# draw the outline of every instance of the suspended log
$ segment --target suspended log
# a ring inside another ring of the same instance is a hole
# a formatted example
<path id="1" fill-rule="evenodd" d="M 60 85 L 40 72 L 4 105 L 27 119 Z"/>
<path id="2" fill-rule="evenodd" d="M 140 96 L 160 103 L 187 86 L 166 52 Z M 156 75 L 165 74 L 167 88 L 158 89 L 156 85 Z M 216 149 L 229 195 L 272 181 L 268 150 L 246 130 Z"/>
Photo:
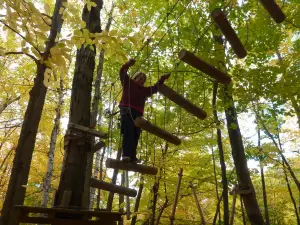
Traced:
<path id="1" fill-rule="evenodd" d="M 280 23 L 284 21 L 285 19 L 285 15 L 276 3 L 275 0 L 260 0 L 260 1 L 264 7 L 269 13 L 273 19 L 274 19 L 276 23 Z"/>
<path id="2" fill-rule="evenodd" d="M 157 168 L 149 166 L 142 165 L 140 164 L 136 164 L 129 162 L 124 162 L 119 160 L 108 158 L 106 161 L 106 166 L 107 168 L 111 168 L 123 170 L 136 172 L 144 174 L 155 175 L 156 175 L 158 171 Z"/>
<path id="3" fill-rule="evenodd" d="M 219 82 L 223 84 L 228 84 L 231 82 L 231 78 L 225 73 L 217 69 L 211 65 L 201 59 L 190 52 L 184 49 L 182 49 L 179 53 L 178 55 L 179 59 L 208 75 Z"/>
<path id="4" fill-rule="evenodd" d="M 216 24 L 217 24 L 221 31 L 229 42 L 234 51 L 238 57 L 238 58 L 242 58 L 246 57 L 247 53 L 244 47 L 241 42 L 236 33 L 230 24 L 224 13 L 220 8 L 216 8 L 211 14 Z"/>
<path id="5" fill-rule="evenodd" d="M 180 188 L 182 175 L 183 175 L 183 168 L 180 168 L 180 170 L 178 174 L 178 179 L 175 195 L 174 202 L 171 215 L 170 218 L 170 225 L 174 225 L 175 215 L 177 204 Z"/>
<path id="6" fill-rule="evenodd" d="M 137 191 L 136 190 L 124 187 L 113 184 L 103 181 L 92 178 L 90 180 L 90 187 L 97 188 L 108 191 L 116 193 L 121 194 L 132 197 L 134 197 L 137 195 Z"/>
<path id="7" fill-rule="evenodd" d="M 108 138 L 108 134 L 101 131 L 96 130 L 76 124 L 72 123 L 69 123 L 68 125 L 68 129 L 74 129 L 79 131 L 82 132 L 89 133 L 87 134 L 102 138 Z"/>
<path id="8" fill-rule="evenodd" d="M 163 84 L 159 86 L 159 92 L 172 101 L 184 109 L 198 118 L 204 120 L 207 116 L 206 112 L 201 109 L 179 94 L 167 86 Z"/>
<path id="9" fill-rule="evenodd" d="M 180 145 L 181 141 L 178 137 L 160 128 L 153 124 L 152 124 L 143 118 L 141 117 L 137 117 L 134 122 L 135 126 L 140 127 L 140 128 L 145 130 L 171 143 L 176 145 Z"/>

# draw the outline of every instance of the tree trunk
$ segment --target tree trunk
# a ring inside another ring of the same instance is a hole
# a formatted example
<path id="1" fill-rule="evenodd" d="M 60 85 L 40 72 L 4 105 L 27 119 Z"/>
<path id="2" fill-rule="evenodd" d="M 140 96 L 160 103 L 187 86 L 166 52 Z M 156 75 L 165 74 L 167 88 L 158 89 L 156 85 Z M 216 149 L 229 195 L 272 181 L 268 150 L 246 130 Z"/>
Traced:
<path id="1" fill-rule="evenodd" d="M 234 163 L 236 169 L 239 186 L 239 189 L 246 190 L 251 190 L 251 193 L 247 194 L 243 194 L 242 197 L 248 217 L 252 225 L 258 225 L 265 224 L 260 210 L 257 201 L 255 192 L 250 175 L 247 165 L 242 138 L 239 126 L 236 112 L 233 99 L 231 93 L 228 89 L 232 87 L 225 86 L 224 90 L 225 98 L 225 105 L 229 105 L 225 110 L 226 119 L 227 123 L 227 127 L 229 135 Z"/>
<path id="2" fill-rule="evenodd" d="M 220 158 L 220 162 L 222 174 L 222 185 L 223 189 L 222 194 L 223 198 L 224 218 L 223 216 L 224 223 L 225 225 L 229 225 L 229 210 L 228 191 L 228 185 L 226 173 L 226 166 L 225 161 L 223 148 L 222 137 L 221 129 L 217 127 L 217 140 Z M 221 125 L 220 124 L 220 120 L 219 122 L 216 106 L 216 98 L 217 94 L 218 84 L 217 82 L 214 82 L 213 91 L 213 98 L 212 102 L 214 118 L 215 121 L 217 126 Z"/>
<path id="3" fill-rule="evenodd" d="M 64 204 L 69 206 L 82 207 L 86 207 L 86 196 L 84 192 L 85 181 L 88 152 L 91 152 L 92 147 L 91 142 L 91 138 L 85 134 L 73 130 L 68 132 L 69 136 L 71 134 L 77 136 L 77 138 L 70 139 L 66 136 L 67 143 L 65 147 L 67 156 L 64 168 L 62 172 L 58 189 L 56 196 L 55 203 L 56 206 L 62 204 L 64 192 L 68 191 L 72 192 L 70 201 Z M 91 116 L 90 112 L 91 100 L 91 93 L 93 78 L 93 74 L 95 66 L 95 49 L 91 49 L 88 47 L 81 46 L 81 49 L 77 50 L 74 76 L 72 86 L 72 90 L 69 122 L 90 128 L 90 120 Z M 90 11 L 88 9 L 86 4 L 83 10 L 82 18 L 86 23 L 86 28 L 92 33 L 101 32 L 100 23 L 100 11 L 103 4 L 102 0 L 95 0 L 97 7 L 92 7 Z"/>
<path id="4" fill-rule="evenodd" d="M 285 167 L 283 168 L 284 172 L 285 179 L 289 194 L 291 198 L 294 208 L 295 213 L 297 220 L 297 224 L 299 225 L 300 223 L 299 215 L 296 202 L 293 196 L 293 195 L 289 182 L 286 171 L 285 172 Z"/>
<path id="5" fill-rule="evenodd" d="M 64 97 L 63 88 L 63 80 L 61 77 L 60 82 L 60 86 L 58 100 L 57 106 L 55 112 L 56 110 L 56 115 L 54 121 L 54 126 L 51 133 L 50 144 L 48 155 L 47 171 L 46 174 L 43 185 L 43 191 L 42 198 L 41 207 L 46 207 L 48 202 L 49 193 L 51 188 L 51 181 L 53 172 L 53 168 L 54 156 L 57 138 L 60 128 L 60 123 L 61 113 L 63 102 L 63 95 Z"/>
<path id="6" fill-rule="evenodd" d="M 156 207 L 158 195 L 159 185 L 160 184 L 158 180 L 158 183 L 156 180 L 153 186 L 153 199 L 151 211 L 152 211 L 151 220 L 150 224 L 153 225 L 155 225 L 155 217 Z"/>
<path id="7" fill-rule="evenodd" d="M 263 160 L 262 156 L 259 157 L 260 167 L 261 179 L 262 185 L 263 197 L 264 203 L 265 217 L 266 221 L 266 225 L 269 225 L 270 223 L 268 210 L 267 197 L 265 182 L 264 173 L 264 167 L 262 161 Z M 261 140 L 260 135 L 260 130 L 258 127 L 258 147 L 260 152 L 261 152 L 261 148 L 260 141 Z"/>
<path id="8" fill-rule="evenodd" d="M 91 121 L 91 125 L 92 127 L 96 127 L 99 108 L 99 103 L 102 101 L 100 91 L 101 93 L 101 82 L 103 70 L 104 60 L 104 52 L 103 48 L 100 52 L 98 61 L 99 63 L 97 69 L 97 73 L 94 86 L 95 92 L 92 104 Z M 93 154 L 89 154 L 88 159 L 87 168 L 87 172 L 85 184 L 86 188 L 85 192 L 86 192 L 85 196 L 89 196 L 89 182 L 90 174 L 92 174 L 93 158 Z M 99 172 L 99 170 L 100 150 L 96 152 L 95 166 L 94 173 L 94 178 Z M 109 17 L 108 22 L 107 22 L 105 30 L 108 32 L 110 28 L 113 17 L 112 16 L 114 8 L 113 4 L 109 15 Z M 95 188 L 91 188 L 91 193 L 90 195 L 89 208 L 92 208 L 94 202 L 96 189 Z M 101 121 L 101 115 L 100 113 L 98 121 Z M 93 137 L 92 143 L 95 144 L 95 140 Z"/>
<path id="9" fill-rule="evenodd" d="M 39 61 L 36 61 L 37 69 L 33 87 L 30 92 L 29 102 L 26 110 L 17 147 L 15 156 L 14 158 L 12 171 L 2 211 L 0 222 L 1 225 L 13 225 L 15 222 L 15 214 L 13 209 L 13 205 L 23 205 L 26 189 L 22 186 L 27 184 L 32 157 L 37 133 L 47 91 L 47 87 L 43 83 L 46 66 Z M 63 4 L 67 0 L 56 0 L 54 11 L 52 17 L 52 22 L 50 31 L 45 49 L 45 51 L 42 56 L 43 61 L 47 61 L 50 55 L 50 49 L 56 45 L 55 40 L 58 33 L 60 33 L 63 22 L 62 18 L 62 14 L 59 14 L 60 8 L 63 8 Z"/>

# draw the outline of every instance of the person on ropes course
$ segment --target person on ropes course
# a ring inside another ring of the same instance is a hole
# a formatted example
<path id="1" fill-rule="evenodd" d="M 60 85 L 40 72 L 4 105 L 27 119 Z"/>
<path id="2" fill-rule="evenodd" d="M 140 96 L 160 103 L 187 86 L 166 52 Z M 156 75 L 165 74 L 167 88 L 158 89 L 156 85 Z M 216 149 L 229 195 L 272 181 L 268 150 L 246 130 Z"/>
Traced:
<path id="1" fill-rule="evenodd" d="M 140 163 L 140 160 L 136 157 L 137 151 L 136 151 L 141 130 L 140 128 L 134 125 L 134 120 L 138 117 L 143 116 L 145 103 L 147 98 L 158 92 L 159 86 L 164 83 L 166 79 L 170 78 L 170 73 L 163 75 L 155 85 L 148 87 L 144 87 L 146 79 L 146 75 L 141 72 L 136 72 L 132 79 L 128 76 L 128 69 L 135 64 L 135 59 L 131 59 L 123 65 L 120 70 L 120 77 L 121 83 L 123 87 L 122 96 L 120 103 L 119 103 L 121 119 L 121 134 L 123 135 L 122 146 L 123 149 L 122 160 L 127 162 Z"/>

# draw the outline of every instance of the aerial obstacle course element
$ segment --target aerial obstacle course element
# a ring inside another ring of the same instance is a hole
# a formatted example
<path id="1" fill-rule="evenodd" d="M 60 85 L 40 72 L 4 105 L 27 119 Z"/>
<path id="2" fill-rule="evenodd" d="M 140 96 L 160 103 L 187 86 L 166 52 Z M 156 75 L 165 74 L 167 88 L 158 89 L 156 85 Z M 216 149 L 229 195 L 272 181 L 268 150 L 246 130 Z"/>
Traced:
<path id="1" fill-rule="evenodd" d="M 120 186 L 110 183 L 92 178 L 90 180 L 90 187 L 95 188 L 96 188 L 108 191 L 115 193 L 132 197 L 134 197 L 137 195 L 137 191 L 133 189 L 128 188 Z"/>
<path id="2" fill-rule="evenodd" d="M 237 58 L 242 58 L 246 57 L 247 53 L 244 47 L 241 42 L 236 33 L 230 24 L 224 13 L 220 8 L 216 8 L 211 14 L 216 24 L 217 24 L 221 31 L 229 42 L 237 56 L 239 57 Z"/>
<path id="3" fill-rule="evenodd" d="M 149 166 L 142 165 L 140 164 L 136 164 L 129 162 L 124 162 L 119 160 L 108 158 L 106 161 L 106 166 L 107 168 L 111 168 L 123 170 L 136 172 L 144 174 L 155 175 L 156 175 L 158 171 L 157 168 Z"/>
<path id="4" fill-rule="evenodd" d="M 176 136 L 160 128 L 153 124 L 152 124 L 143 118 L 141 117 L 137 117 L 134 122 L 135 126 L 140 127 L 140 128 L 145 130 L 175 145 L 179 145 L 181 144 L 181 140 Z"/>
<path id="5" fill-rule="evenodd" d="M 201 109 L 182 96 L 167 86 L 163 84 L 161 86 L 160 84 L 159 92 L 166 97 L 184 109 L 198 118 L 204 120 L 207 116 L 206 112 Z"/>
<path id="6" fill-rule="evenodd" d="M 184 49 L 182 49 L 178 54 L 179 59 L 199 70 L 208 75 L 214 79 L 215 79 L 220 83 L 224 84 L 228 84 L 231 82 L 231 78 L 225 73 L 217 69 L 203 60 L 196 56 L 192 53 Z"/>
<path id="7" fill-rule="evenodd" d="M 269 13 L 273 19 L 274 19 L 276 23 L 280 23 L 284 21 L 286 17 L 285 16 L 285 15 L 276 3 L 275 0 L 260 0 L 260 1 L 264 7 Z"/>

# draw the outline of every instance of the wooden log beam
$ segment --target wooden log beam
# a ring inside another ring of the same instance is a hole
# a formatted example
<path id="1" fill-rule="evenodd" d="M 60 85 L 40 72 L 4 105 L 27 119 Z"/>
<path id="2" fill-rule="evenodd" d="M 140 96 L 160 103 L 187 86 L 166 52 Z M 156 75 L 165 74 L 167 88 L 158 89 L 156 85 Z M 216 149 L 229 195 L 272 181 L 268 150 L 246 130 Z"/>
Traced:
<path id="1" fill-rule="evenodd" d="M 106 144 L 102 141 L 101 141 L 97 143 L 93 146 L 92 151 L 94 153 L 101 149 L 102 148 L 106 146 Z"/>
<path id="2" fill-rule="evenodd" d="M 132 197 L 134 197 L 137 195 L 137 191 L 136 190 L 124 187 L 113 184 L 103 181 L 92 178 L 90 180 L 90 187 L 97 188 L 108 191 L 116 193 L 121 194 Z"/>
<path id="3" fill-rule="evenodd" d="M 198 118 L 203 120 L 207 117 L 207 113 L 179 94 L 172 89 L 167 86 L 163 84 L 159 86 L 159 92 L 166 97 L 181 107 L 185 109 L 185 110 Z"/>
<path id="4" fill-rule="evenodd" d="M 141 117 L 137 117 L 134 122 L 135 126 L 140 127 L 140 128 L 145 130 L 171 143 L 176 145 L 180 145 L 181 144 L 181 140 L 176 136 L 160 128 L 153 124 L 152 124 L 143 118 Z"/>
<path id="5" fill-rule="evenodd" d="M 143 174 L 156 175 L 158 171 L 157 168 L 149 166 L 142 165 L 140 164 L 136 164 L 129 162 L 124 162 L 119 160 L 108 158 L 106 161 L 106 166 L 107 168 L 111 168 L 123 170 L 137 172 Z"/>
<path id="6" fill-rule="evenodd" d="M 286 17 L 285 16 L 285 15 L 276 3 L 275 0 L 260 0 L 260 1 L 264 7 L 269 13 L 273 19 L 274 19 L 276 23 L 280 23 L 284 21 Z"/>
<path id="7" fill-rule="evenodd" d="M 224 84 L 228 84 L 231 82 L 231 78 L 225 73 L 217 69 L 203 60 L 196 56 L 192 53 L 184 49 L 182 49 L 178 54 L 179 59 L 199 70 L 208 75 L 214 79 L 215 79 L 220 83 Z"/>
<path id="8" fill-rule="evenodd" d="M 88 128 L 89 127 L 85 127 L 77 124 L 71 123 L 68 124 L 68 129 L 73 129 L 77 130 L 81 132 L 88 133 L 90 135 L 96 136 L 97 137 L 104 138 L 104 139 L 108 138 L 108 134 L 104 132 Z"/>
<path id="9" fill-rule="evenodd" d="M 230 24 L 226 16 L 223 11 L 219 8 L 216 8 L 211 14 L 216 24 L 217 24 L 221 31 L 229 42 L 234 51 L 238 57 L 238 58 L 242 58 L 246 57 L 247 53 L 243 45 L 238 37 L 236 33 Z"/>

